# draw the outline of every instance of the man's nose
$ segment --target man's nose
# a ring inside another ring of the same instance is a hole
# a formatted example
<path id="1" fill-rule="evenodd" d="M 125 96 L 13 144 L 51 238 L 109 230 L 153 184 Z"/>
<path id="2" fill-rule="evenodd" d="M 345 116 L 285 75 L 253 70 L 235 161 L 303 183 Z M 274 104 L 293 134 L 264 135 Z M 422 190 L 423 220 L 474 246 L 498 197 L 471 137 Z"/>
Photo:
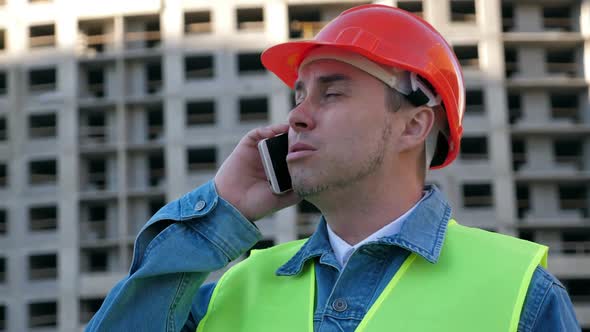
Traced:
<path id="1" fill-rule="evenodd" d="M 289 114 L 288 119 L 289 124 L 292 129 L 296 132 L 308 131 L 312 130 L 315 126 L 315 121 L 312 116 L 310 106 L 308 101 L 303 101 L 298 105 L 293 108 Z"/>

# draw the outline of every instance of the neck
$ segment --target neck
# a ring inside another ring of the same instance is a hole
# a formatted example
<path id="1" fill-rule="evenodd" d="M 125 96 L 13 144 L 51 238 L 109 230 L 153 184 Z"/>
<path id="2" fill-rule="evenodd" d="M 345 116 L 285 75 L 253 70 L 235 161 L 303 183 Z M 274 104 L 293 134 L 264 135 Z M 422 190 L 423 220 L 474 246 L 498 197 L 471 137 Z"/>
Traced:
<path id="1" fill-rule="evenodd" d="M 405 213 L 421 199 L 422 185 L 415 177 L 407 176 L 390 176 L 373 176 L 345 187 L 335 188 L 318 196 L 307 199 L 319 208 L 328 224 L 337 235 L 351 245 L 355 245 Z"/>

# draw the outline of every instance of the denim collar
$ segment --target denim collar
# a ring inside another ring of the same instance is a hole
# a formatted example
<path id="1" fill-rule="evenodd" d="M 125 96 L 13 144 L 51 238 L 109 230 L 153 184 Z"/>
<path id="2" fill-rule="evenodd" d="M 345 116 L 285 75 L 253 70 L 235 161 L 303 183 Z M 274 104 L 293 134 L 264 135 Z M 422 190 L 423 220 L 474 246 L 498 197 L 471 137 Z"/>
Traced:
<path id="1" fill-rule="evenodd" d="M 392 245 L 400 247 L 417 254 L 433 264 L 438 261 L 444 240 L 448 223 L 451 215 L 451 208 L 441 191 L 433 184 L 425 188 L 426 196 L 411 214 L 407 218 L 398 234 L 388 237 L 380 238 L 370 244 Z M 320 263 L 330 263 L 328 257 L 332 250 L 328 237 L 325 220 L 323 215 L 316 230 L 294 256 L 276 271 L 277 276 L 287 276 L 299 274 L 307 261 L 315 257 L 320 257 Z"/>

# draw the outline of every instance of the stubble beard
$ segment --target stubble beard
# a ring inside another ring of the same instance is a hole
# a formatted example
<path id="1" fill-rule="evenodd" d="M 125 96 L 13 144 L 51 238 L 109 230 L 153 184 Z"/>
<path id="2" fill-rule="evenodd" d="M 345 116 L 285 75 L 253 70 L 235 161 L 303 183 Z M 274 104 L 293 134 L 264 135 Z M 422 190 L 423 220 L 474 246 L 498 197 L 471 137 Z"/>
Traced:
<path id="1" fill-rule="evenodd" d="M 389 141 L 392 130 L 390 122 L 386 121 L 385 125 L 382 130 L 382 134 L 380 140 L 375 149 L 369 155 L 356 171 L 351 174 L 346 174 L 338 178 L 330 179 L 322 183 L 305 183 L 305 181 L 299 181 L 295 178 L 293 182 L 293 190 L 300 198 L 311 198 L 327 192 L 346 188 L 355 184 L 361 181 L 369 176 L 379 169 L 383 162 L 385 154 L 385 150 Z"/>

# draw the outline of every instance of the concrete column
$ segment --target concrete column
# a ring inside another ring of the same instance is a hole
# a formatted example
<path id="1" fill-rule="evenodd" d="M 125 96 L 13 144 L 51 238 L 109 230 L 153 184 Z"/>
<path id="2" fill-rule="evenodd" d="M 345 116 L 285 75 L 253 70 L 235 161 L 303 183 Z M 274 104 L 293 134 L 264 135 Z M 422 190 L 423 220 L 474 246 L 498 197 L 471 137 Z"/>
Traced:
<path id="1" fill-rule="evenodd" d="M 145 115 L 145 109 L 140 106 L 126 106 L 126 116 L 129 120 L 129 124 L 127 128 L 132 128 L 130 134 L 128 131 L 126 134 L 128 139 L 128 143 L 133 144 L 143 143 L 145 140 L 145 134 L 147 130 L 147 123 Z"/>
<path id="2" fill-rule="evenodd" d="M 166 98 L 165 103 L 165 116 L 166 144 L 164 152 L 167 190 L 167 200 L 170 200 L 184 193 L 184 188 L 186 181 L 187 174 L 186 159 L 186 146 L 184 142 L 185 120 L 185 109 L 184 100 L 179 98 Z"/>
<path id="3" fill-rule="evenodd" d="M 490 130 L 488 134 L 490 154 L 490 161 L 493 174 L 494 205 L 498 232 L 509 233 L 513 232 L 516 219 L 515 192 L 516 192 L 512 175 L 511 150 L 505 148 L 510 146 L 510 129 L 507 118 L 508 108 L 506 101 L 506 91 L 503 85 L 504 62 L 503 57 L 501 10 L 499 1 L 478 1 L 476 11 L 482 13 L 487 13 L 478 18 L 482 32 L 482 38 L 479 43 L 483 53 L 488 55 L 481 58 L 481 69 L 488 79 L 484 87 L 485 91 L 484 103 Z"/>
<path id="4" fill-rule="evenodd" d="M 526 124 L 547 124 L 551 122 L 551 101 L 546 91 L 528 91 L 521 94 L 521 104 L 523 112 L 523 119 L 519 122 Z"/>
<path id="5" fill-rule="evenodd" d="M 123 82 L 119 81 L 116 76 L 117 72 L 115 66 L 110 65 L 105 68 L 105 97 L 111 99 L 115 97 L 120 94 L 124 87 Z"/>
<path id="6" fill-rule="evenodd" d="M 295 205 L 290 207 L 279 211 L 274 214 L 274 218 L 276 223 L 274 226 L 275 232 L 275 241 L 277 244 L 295 240 L 297 239 L 297 210 Z"/>
<path id="7" fill-rule="evenodd" d="M 524 4 L 517 3 L 514 7 L 514 11 L 515 31 L 524 32 L 543 32 L 543 14 L 541 5 L 532 3 L 522 3 Z"/>
<path id="8" fill-rule="evenodd" d="M 167 0 L 163 11 L 161 15 L 161 23 L 160 25 L 163 36 L 163 46 L 168 56 L 170 50 L 175 50 L 179 48 L 179 44 L 183 36 L 183 16 L 182 1 L 178 0 Z M 168 80 L 167 76 L 164 80 Z"/>
<path id="9" fill-rule="evenodd" d="M 580 12 L 580 31 L 583 36 L 588 40 L 588 37 L 590 37 L 590 0 L 583 0 L 581 1 Z"/>
<path id="10" fill-rule="evenodd" d="M 58 208 L 59 222 L 58 231 L 60 243 L 58 253 L 59 294 L 58 299 L 58 322 L 61 331 L 74 331 L 78 329 L 79 305 L 78 290 L 79 260 L 79 244 L 78 163 L 78 115 L 76 97 L 78 86 L 77 78 L 78 72 L 76 60 L 73 52 L 77 39 L 77 24 L 76 17 L 72 15 L 68 9 L 77 5 L 75 0 L 55 0 L 56 15 L 57 48 L 67 55 L 62 57 L 58 72 L 58 89 L 63 96 L 64 104 L 58 112 L 59 147 L 58 166 L 59 189 L 58 194 Z"/>
<path id="11" fill-rule="evenodd" d="M 145 63 L 140 61 L 134 62 L 128 62 L 126 67 L 126 79 L 128 83 L 128 94 L 134 97 L 145 96 L 145 87 L 147 80 L 145 69 Z"/>
<path id="12" fill-rule="evenodd" d="M 291 105 L 290 97 L 290 91 L 287 87 L 281 86 L 276 87 L 272 86 L 273 93 L 269 97 L 270 119 L 270 123 L 275 123 L 286 122 L 289 110 Z"/>
<path id="13" fill-rule="evenodd" d="M 109 20 L 107 24 L 105 24 L 103 33 L 106 34 L 110 34 L 114 36 L 115 32 L 115 25 L 113 20 L 112 22 L 110 17 Z M 108 52 L 113 52 L 116 48 L 114 44 L 115 43 L 107 43 L 109 44 L 105 45 L 105 51 Z"/>
<path id="14" fill-rule="evenodd" d="M 238 143 L 237 141 L 235 142 L 229 142 L 221 144 L 216 144 L 217 152 L 217 167 L 218 169 L 221 165 L 229 156 L 233 151 Z"/>
<path id="15" fill-rule="evenodd" d="M 525 139 L 525 142 L 527 161 L 526 165 L 522 168 L 526 168 L 528 170 L 548 170 L 553 168 L 554 161 L 552 152 L 552 142 L 550 138 L 542 136 L 536 136 Z"/>
<path id="16" fill-rule="evenodd" d="M 161 17 L 162 22 L 161 26 L 165 35 L 164 46 L 167 51 L 163 57 L 164 83 L 165 96 L 164 105 L 165 147 L 165 161 L 167 202 L 183 194 L 186 181 L 186 149 L 184 144 L 186 123 L 185 101 L 179 92 L 184 84 L 184 76 L 183 57 L 180 42 L 183 36 L 183 15 L 182 4 L 180 0 L 167 1 L 165 9 Z"/>
<path id="17" fill-rule="evenodd" d="M 534 183 L 530 185 L 530 204 L 531 208 L 528 217 L 532 220 L 539 218 L 543 218 L 543 219 L 555 217 L 559 216 L 559 197 L 557 187 L 555 184 L 547 183 Z"/>
<path id="18" fill-rule="evenodd" d="M 7 292 L 2 296 L 7 304 L 6 323 L 6 331 L 25 331 L 28 327 L 28 320 L 26 308 L 28 302 L 23 298 L 22 290 L 26 288 L 25 284 L 28 277 L 26 276 L 27 257 L 24 250 L 19 248 L 25 240 L 28 222 L 13 222 L 17 220 L 27 221 L 27 217 L 25 207 L 21 204 L 14 202 L 13 207 L 8 215 L 9 221 L 10 240 L 8 245 L 10 249 L 4 250 L 6 261 L 6 269 L 7 279 L 6 288 Z"/>
<path id="19" fill-rule="evenodd" d="M 398 0 L 374 0 L 373 3 L 376 4 L 380 4 L 392 6 L 397 6 L 397 4 Z"/>
<path id="20" fill-rule="evenodd" d="M 545 53 L 544 49 L 536 47 L 525 47 L 523 48 L 519 48 L 517 52 L 518 74 L 519 77 L 534 78 L 541 77 L 545 76 L 546 70 Z"/>
<path id="21" fill-rule="evenodd" d="M 166 148 L 164 152 L 164 162 L 166 166 L 166 175 L 167 191 L 169 198 L 176 197 L 182 194 L 186 180 L 186 150 L 184 141 L 185 119 L 186 114 L 184 100 L 179 98 L 167 98 L 164 102 L 165 114 L 164 119 L 166 130 Z"/>
<path id="22" fill-rule="evenodd" d="M 129 190 L 129 176 L 127 172 L 128 164 L 126 152 L 120 147 L 116 153 L 117 157 L 116 163 L 117 167 L 117 177 L 119 180 L 116 203 L 108 206 L 113 212 L 109 211 L 108 217 L 114 216 L 113 229 L 117 235 L 118 249 L 122 255 L 120 260 L 119 258 L 120 265 L 116 267 L 116 271 L 125 271 L 128 265 L 127 258 L 125 254 L 126 246 L 126 238 L 129 236 L 133 237 L 137 234 L 128 234 L 129 225 L 128 224 L 134 221 L 129 220 L 127 195 Z M 124 125 L 124 120 L 122 125 Z"/>
<path id="23" fill-rule="evenodd" d="M 8 145 L 12 155 L 7 164 L 11 190 L 14 195 L 24 195 L 28 186 L 28 162 L 24 155 L 24 148 L 27 138 L 27 132 L 24 130 L 14 130 L 11 128 L 26 128 L 26 116 L 25 111 L 28 89 L 27 69 L 23 66 L 19 64 L 7 71 L 7 78 L 8 92 L 7 97 L 8 105 L 13 105 L 8 109 L 7 120 L 7 127 L 9 138 Z M 7 55 L 17 58 L 28 52 L 28 28 L 26 24 L 23 20 L 9 20 L 5 23 L 7 32 L 6 37 Z M 26 4 L 12 1 L 6 4 L 7 15 L 15 15 L 24 9 L 20 8 Z M 17 225 L 17 223 L 12 222 L 10 226 Z"/>
<path id="24" fill-rule="evenodd" d="M 218 122 L 219 127 L 225 130 L 230 130 L 236 126 L 239 122 L 239 102 L 238 97 L 233 94 L 232 92 L 228 92 L 225 96 L 221 97 L 216 100 L 216 114 Z"/>
<path id="25" fill-rule="evenodd" d="M 140 170 L 140 165 L 138 160 L 138 156 L 136 154 L 132 155 L 129 155 L 127 159 L 127 170 L 125 173 L 128 179 L 127 186 L 128 191 L 132 191 L 135 189 L 137 189 L 141 179 Z"/>
<path id="26" fill-rule="evenodd" d="M 585 93 L 584 92 L 580 98 L 579 112 L 580 120 L 581 124 L 585 124 L 586 125 L 590 124 L 590 88 L 589 91 Z M 588 53 L 590 53 L 590 46 L 588 49 Z M 585 77 L 590 77 L 590 72 L 589 75 Z M 590 64 L 588 66 L 590 69 Z"/>
<path id="27" fill-rule="evenodd" d="M 107 202 L 106 205 L 107 211 L 106 216 L 107 220 L 105 220 L 108 228 L 107 235 L 109 237 L 121 237 L 125 235 L 120 233 L 118 228 L 121 221 L 118 215 L 118 211 L 116 202 Z"/>
<path id="28" fill-rule="evenodd" d="M 128 228 L 129 221 L 127 196 L 129 191 L 129 174 L 132 174 L 129 169 L 127 151 L 127 145 L 133 141 L 131 133 L 137 133 L 137 131 L 133 131 L 128 122 L 128 115 L 132 114 L 125 104 L 125 99 L 133 92 L 128 81 L 131 74 L 127 72 L 127 64 L 123 58 L 117 58 L 114 67 L 114 76 L 117 83 L 117 90 L 113 96 L 116 103 L 114 113 L 111 118 L 115 121 L 108 123 L 114 133 L 116 152 L 116 177 L 118 180 L 118 187 L 116 203 L 113 207 L 116 220 L 117 245 L 114 250 L 123 256 L 118 260 L 118 265 L 113 267 L 112 250 L 109 254 L 109 271 L 125 271 L 127 266 L 126 243 L 126 237 L 133 234 L 128 234 Z M 125 44 L 124 39 L 125 25 L 123 16 L 114 16 L 113 31 L 114 36 L 113 49 L 119 52 L 124 52 Z"/>
<path id="29" fill-rule="evenodd" d="M 107 266 L 107 271 L 112 272 L 116 272 L 123 271 L 123 265 L 122 263 L 123 259 L 121 256 L 121 248 L 122 244 L 119 240 L 119 245 L 113 249 L 108 249 L 107 254 L 108 256 L 107 261 L 108 259 Z"/>
<path id="30" fill-rule="evenodd" d="M 488 56 L 480 56 L 480 69 L 486 72 L 486 76 L 493 80 L 495 86 L 504 90 L 502 84 L 503 75 L 504 71 L 502 29 L 501 3 L 498 1 L 476 1 L 476 12 L 481 13 L 485 13 L 485 15 L 478 15 L 479 26 L 482 31 L 479 46 L 481 53 Z"/>
<path id="31" fill-rule="evenodd" d="M 583 0 L 580 9 L 580 30 L 584 38 L 584 44 L 583 61 L 584 67 L 583 71 L 584 75 L 587 79 L 590 77 L 590 0 Z M 586 125 L 590 125 L 590 86 L 581 99 L 580 108 L 581 122 Z M 590 140 L 587 136 L 583 145 L 583 169 L 587 171 L 590 170 Z M 587 188 L 587 206 L 590 206 L 590 185 Z"/>
<path id="32" fill-rule="evenodd" d="M 7 127 L 9 138 L 7 145 L 10 156 L 7 163 L 8 173 L 10 180 L 10 195 L 7 204 L 11 208 L 7 210 L 9 234 L 6 240 L 8 249 L 2 248 L 6 259 L 7 293 L 2 296 L 7 306 L 6 319 L 6 331 L 24 331 L 28 329 L 27 302 L 23 296 L 22 291 L 25 287 L 27 259 L 24 249 L 18 249 L 26 242 L 28 224 L 27 220 L 26 205 L 28 181 L 27 182 L 28 170 L 27 159 L 24 155 L 24 145 L 27 139 L 27 134 L 25 130 L 16 130 L 12 128 L 26 128 L 25 103 L 27 99 L 27 82 L 25 69 L 20 65 L 16 65 L 7 70 L 7 83 L 8 87 L 7 104 L 12 106 L 6 111 Z M 6 55 L 17 58 L 27 53 L 28 32 L 25 22 L 21 20 L 6 20 L 5 24 L 6 32 Z M 25 4 L 7 0 L 5 7 L 6 15 L 10 16 L 22 11 Z"/>
<path id="33" fill-rule="evenodd" d="M 450 12 L 448 0 L 423 0 L 423 6 L 424 18 L 440 32 L 445 36 L 444 30 L 450 20 Z"/>
<path id="34" fill-rule="evenodd" d="M 587 93 L 584 93 L 580 98 L 579 115 L 580 113 L 580 121 L 582 124 L 589 125 L 590 123 L 590 87 Z M 590 140 L 587 136 L 584 141 L 582 149 L 583 165 L 583 170 L 590 170 Z M 590 77 L 590 38 L 587 38 L 585 46 L 585 62 L 585 77 Z M 590 0 L 584 2 L 584 7 L 589 18 L 590 18 Z M 588 23 L 586 28 L 590 31 L 590 23 Z M 590 187 L 589 188 L 588 196 L 590 201 Z M 590 207 L 590 202 L 588 204 Z"/>
<path id="35" fill-rule="evenodd" d="M 8 100 L 8 104 L 14 105 L 8 110 L 7 119 L 7 127 L 9 139 L 8 148 L 12 153 L 11 157 L 7 164 L 10 181 L 10 189 L 14 196 L 20 196 L 25 195 L 28 185 L 28 161 L 24 154 L 24 150 L 27 139 L 27 132 L 24 130 L 15 130 L 11 128 L 26 128 L 25 99 L 26 101 L 26 73 L 22 68 L 18 67 L 9 70 L 7 79 L 9 88 Z"/>
<path id="36" fill-rule="evenodd" d="M 139 164 L 139 168 L 133 171 L 139 171 L 137 172 L 138 178 L 138 188 L 142 190 L 146 190 L 148 187 L 148 183 L 147 178 L 148 180 L 149 170 L 148 157 L 146 153 L 142 153 L 138 158 Z"/>
<path id="37" fill-rule="evenodd" d="M 6 41 L 7 53 L 17 57 L 17 58 L 26 53 L 28 46 L 28 27 L 25 20 L 13 19 L 9 19 L 2 24 L 6 27 Z M 6 1 L 5 7 L 6 15 L 9 17 L 17 17 L 17 15 L 26 11 L 23 7 L 27 5 L 26 1 Z"/>
<path id="38" fill-rule="evenodd" d="M 215 77 L 214 79 L 219 82 L 236 82 L 238 70 L 238 66 L 236 56 L 237 52 L 232 48 L 226 48 L 217 50 L 213 53 L 214 59 L 213 61 Z"/>
<path id="39" fill-rule="evenodd" d="M 118 136 L 117 129 L 117 117 L 116 106 L 112 108 L 110 106 L 106 113 L 105 124 L 106 128 L 105 130 L 106 140 L 107 144 L 113 144 L 116 142 L 121 140 L 122 138 Z"/>
<path id="40" fill-rule="evenodd" d="M 229 37 L 234 34 L 236 27 L 236 15 L 234 6 L 232 2 L 228 1 L 215 1 L 212 10 L 212 19 L 213 29 L 220 37 L 225 38 Z"/>
<path id="41" fill-rule="evenodd" d="M 289 31 L 288 26 L 288 6 L 286 2 L 278 0 L 273 0 L 266 3 L 264 10 L 264 15 L 266 31 L 265 30 L 266 40 L 270 43 L 279 43 L 288 40 L 288 35 Z M 279 27 L 284 27 L 281 29 L 277 28 Z"/>
<path id="42" fill-rule="evenodd" d="M 123 51 L 124 47 L 124 33 L 125 31 L 124 20 L 122 16 L 116 16 L 114 17 L 113 26 L 113 49 L 120 52 Z"/>

